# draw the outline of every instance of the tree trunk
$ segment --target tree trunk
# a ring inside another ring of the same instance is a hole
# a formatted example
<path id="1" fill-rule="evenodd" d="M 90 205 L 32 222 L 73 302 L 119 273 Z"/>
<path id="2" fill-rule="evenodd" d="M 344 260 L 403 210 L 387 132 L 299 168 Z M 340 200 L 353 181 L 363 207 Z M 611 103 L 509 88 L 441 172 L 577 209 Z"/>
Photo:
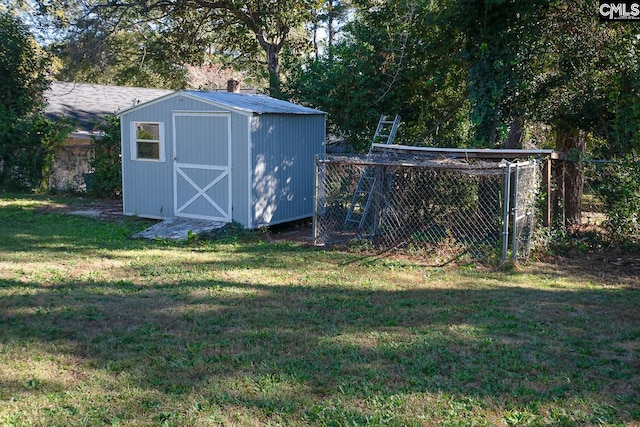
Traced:
<path id="1" fill-rule="evenodd" d="M 327 42 L 327 51 L 328 55 L 329 63 L 332 63 L 333 57 L 333 43 L 335 30 L 334 27 L 334 14 L 333 1 L 329 1 L 328 5 L 327 28 L 328 39 Z"/>
<path id="2" fill-rule="evenodd" d="M 522 149 L 522 118 L 518 117 L 512 122 L 510 127 L 507 139 L 504 142 L 504 149 Z"/>
<path id="3" fill-rule="evenodd" d="M 563 193 L 566 226 L 576 225 L 581 223 L 582 200 L 584 181 L 584 172 L 580 161 L 585 152 L 586 142 L 585 133 L 579 130 L 560 126 L 557 129 L 556 149 L 567 154 L 568 158 L 564 163 L 564 195 Z"/>
<path id="4" fill-rule="evenodd" d="M 281 98 L 280 83 L 280 76 L 279 53 L 279 49 L 272 49 L 267 51 L 268 59 L 269 85 L 269 91 L 271 97 Z"/>
<path id="5" fill-rule="evenodd" d="M 312 36 L 312 41 L 314 52 L 315 57 L 315 61 L 318 62 L 319 60 L 319 55 L 318 34 L 319 27 L 318 23 L 317 18 L 315 19 L 313 23 Z"/>
<path id="6" fill-rule="evenodd" d="M 256 36 L 260 45 L 265 52 L 267 59 L 267 66 L 269 77 L 269 95 L 273 97 L 279 98 L 281 94 L 280 89 L 280 73 L 279 54 L 283 46 L 283 42 L 276 43 L 267 41 L 265 37 L 259 34 Z"/>

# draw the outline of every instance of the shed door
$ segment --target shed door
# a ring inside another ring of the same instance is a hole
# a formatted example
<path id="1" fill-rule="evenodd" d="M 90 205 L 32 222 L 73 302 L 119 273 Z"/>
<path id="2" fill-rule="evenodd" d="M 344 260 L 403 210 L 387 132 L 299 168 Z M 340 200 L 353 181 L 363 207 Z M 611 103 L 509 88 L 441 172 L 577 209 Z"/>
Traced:
<path id="1" fill-rule="evenodd" d="M 174 139 L 174 195 L 175 201 L 174 210 L 175 216 L 227 222 L 231 222 L 231 186 L 230 169 L 231 148 L 230 115 L 226 113 L 173 113 Z"/>

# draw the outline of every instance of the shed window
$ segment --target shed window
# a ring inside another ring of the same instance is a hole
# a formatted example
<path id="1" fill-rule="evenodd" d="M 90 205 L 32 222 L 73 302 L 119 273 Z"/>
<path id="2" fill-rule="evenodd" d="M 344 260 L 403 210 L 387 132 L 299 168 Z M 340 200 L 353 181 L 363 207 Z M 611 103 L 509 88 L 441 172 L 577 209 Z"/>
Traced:
<path id="1" fill-rule="evenodd" d="M 134 159 L 145 160 L 154 160 L 163 161 L 163 130 L 162 123 L 136 122 L 134 124 L 135 136 Z"/>

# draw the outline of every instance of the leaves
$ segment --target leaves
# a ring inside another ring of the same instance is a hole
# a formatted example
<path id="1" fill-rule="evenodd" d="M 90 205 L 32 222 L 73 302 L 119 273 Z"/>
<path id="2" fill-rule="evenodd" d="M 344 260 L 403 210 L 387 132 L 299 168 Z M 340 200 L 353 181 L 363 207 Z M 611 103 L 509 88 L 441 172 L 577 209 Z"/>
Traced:
<path id="1" fill-rule="evenodd" d="M 5 186 L 33 188 L 48 188 L 48 176 L 52 166 L 54 151 L 70 129 L 66 123 L 60 123 L 45 119 L 41 114 L 44 106 L 44 90 L 48 87 L 47 74 L 48 58 L 38 46 L 26 27 L 10 13 L 0 13 L 0 39 L 4 41 L 0 46 L 0 184 Z"/>
<path id="2" fill-rule="evenodd" d="M 598 196 L 604 203 L 607 214 L 607 219 L 603 225 L 610 235 L 613 241 L 623 242 L 628 241 L 637 241 L 640 236 L 640 164 L 634 156 L 628 156 L 618 161 L 611 162 L 603 165 L 595 165 L 599 169 L 597 174 L 598 178 L 594 183 L 594 188 Z"/>
<path id="3" fill-rule="evenodd" d="M 91 162 L 91 166 L 93 170 L 91 177 L 91 189 L 88 189 L 91 193 L 99 197 L 112 197 L 119 196 L 122 188 L 121 153 L 120 130 L 120 120 L 117 116 L 109 115 L 98 126 L 100 136 L 93 138 L 93 158 Z"/>

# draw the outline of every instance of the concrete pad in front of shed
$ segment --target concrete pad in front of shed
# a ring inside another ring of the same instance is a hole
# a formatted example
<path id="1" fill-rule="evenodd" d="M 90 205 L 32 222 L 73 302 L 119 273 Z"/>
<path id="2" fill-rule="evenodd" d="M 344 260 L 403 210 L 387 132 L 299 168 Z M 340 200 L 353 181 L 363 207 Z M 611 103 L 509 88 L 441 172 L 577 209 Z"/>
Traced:
<path id="1" fill-rule="evenodd" d="M 223 227 L 225 224 L 224 222 L 182 218 L 169 218 L 158 223 L 141 232 L 137 233 L 132 236 L 134 238 L 159 239 L 187 240 L 190 232 L 197 235 L 202 233 L 209 232 Z"/>
<path id="2" fill-rule="evenodd" d="M 100 218 L 102 217 L 102 213 L 100 210 L 96 209 L 90 209 L 86 210 L 79 210 L 71 211 L 70 213 L 71 215 L 75 215 L 92 218 Z"/>

